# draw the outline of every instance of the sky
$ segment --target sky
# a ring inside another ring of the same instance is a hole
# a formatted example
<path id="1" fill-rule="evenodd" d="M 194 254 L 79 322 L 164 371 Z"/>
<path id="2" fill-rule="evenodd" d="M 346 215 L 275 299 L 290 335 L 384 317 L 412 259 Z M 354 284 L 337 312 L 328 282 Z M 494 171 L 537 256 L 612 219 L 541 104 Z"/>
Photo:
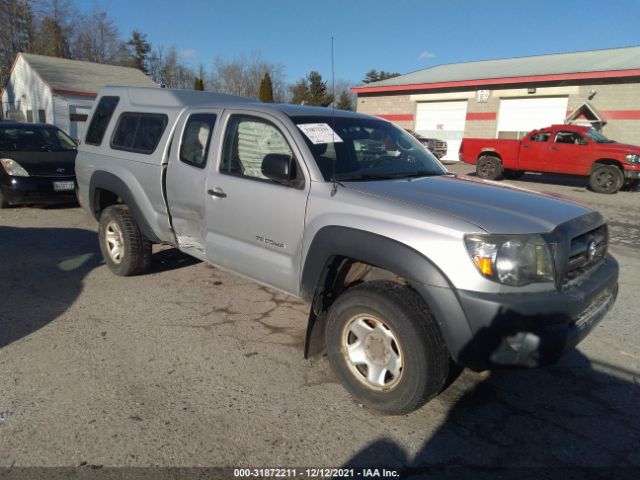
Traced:
<path id="1" fill-rule="evenodd" d="M 77 0 L 79 6 L 89 9 L 94 5 L 106 11 L 126 39 L 134 29 L 144 32 L 153 47 L 176 47 L 185 63 L 195 68 L 201 64 L 210 72 L 216 56 L 227 60 L 259 53 L 264 60 L 284 65 L 288 82 L 294 82 L 315 69 L 326 79 L 331 79 L 331 37 L 334 43 L 335 79 L 360 84 L 366 72 L 372 69 L 407 73 L 442 64 L 640 45 L 640 0 L 540 0 L 534 1 L 508 0 L 316 0 Z"/>

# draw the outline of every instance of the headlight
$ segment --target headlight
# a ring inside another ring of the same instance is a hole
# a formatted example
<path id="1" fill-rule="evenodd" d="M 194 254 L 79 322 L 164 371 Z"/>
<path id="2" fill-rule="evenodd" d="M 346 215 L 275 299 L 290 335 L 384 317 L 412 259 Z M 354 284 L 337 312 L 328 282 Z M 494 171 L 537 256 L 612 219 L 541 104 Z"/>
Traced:
<path id="1" fill-rule="evenodd" d="M 537 282 L 554 282 L 554 262 L 549 246 L 540 235 L 491 235 L 473 234 L 465 236 L 465 245 L 474 264 L 480 273 L 486 278 L 506 285 L 521 286 Z"/>
<path id="2" fill-rule="evenodd" d="M 18 163 L 14 160 L 5 158 L 4 159 L 0 159 L 0 163 L 7 174 L 11 176 L 15 176 L 28 177 L 29 175 L 27 171 Z"/>
<path id="3" fill-rule="evenodd" d="M 626 159 L 627 163 L 632 164 L 640 164 L 640 155 L 634 154 L 628 154 L 627 156 L 626 154 Z"/>

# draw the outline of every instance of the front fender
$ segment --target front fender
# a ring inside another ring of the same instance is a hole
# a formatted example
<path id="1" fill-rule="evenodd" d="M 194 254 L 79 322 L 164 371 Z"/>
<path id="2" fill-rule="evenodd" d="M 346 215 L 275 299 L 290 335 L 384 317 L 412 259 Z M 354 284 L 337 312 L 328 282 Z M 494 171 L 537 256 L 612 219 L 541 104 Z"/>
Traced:
<path id="1" fill-rule="evenodd" d="M 339 226 L 327 226 L 319 230 L 312 242 L 306 257 L 301 282 L 301 297 L 313 305 L 317 293 L 322 291 L 327 273 L 333 259 L 337 257 L 345 257 L 387 270 L 406 279 L 412 288 L 418 291 L 430 308 L 440 328 L 452 358 L 456 361 L 461 350 L 472 337 L 472 332 L 457 296 L 456 290 L 440 269 L 423 254 L 393 239 L 357 229 Z M 311 338 L 315 315 L 312 305 L 307 334 L 307 344 Z M 308 344 L 304 351 L 308 353 Z"/>

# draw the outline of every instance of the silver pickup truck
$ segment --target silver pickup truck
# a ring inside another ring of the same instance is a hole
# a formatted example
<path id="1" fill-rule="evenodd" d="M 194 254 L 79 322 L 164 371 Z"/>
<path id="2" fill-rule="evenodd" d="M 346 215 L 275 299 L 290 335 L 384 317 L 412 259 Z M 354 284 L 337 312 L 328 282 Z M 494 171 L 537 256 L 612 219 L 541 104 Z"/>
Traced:
<path id="1" fill-rule="evenodd" d="M 150 266 L 152 243 L 168 244 L 209 263 L 304 300 L 310 305 L 305 352 L 325 350 L 335 374 L 358 400 L 384 413 L 397 414 L 416 409 L 441 391 L 454 364 L 478 370 L 501 366 L 531 367 L 552 362 L 586 336 L 611 308 L 617 295 L 618 264 L 608 253 L 608 230 L 602 215 L 585 207 L 504 185 L 452 175 L 408 133 L 383 120 L 361 114 L 314 107 L 265 104 L 243 98 L 203 92 L 106 86 L 98 96 L 75 164 L 81 204 L 99 221 L 99 240 L 106 264 L 116 275 L 140 275 Z"/>

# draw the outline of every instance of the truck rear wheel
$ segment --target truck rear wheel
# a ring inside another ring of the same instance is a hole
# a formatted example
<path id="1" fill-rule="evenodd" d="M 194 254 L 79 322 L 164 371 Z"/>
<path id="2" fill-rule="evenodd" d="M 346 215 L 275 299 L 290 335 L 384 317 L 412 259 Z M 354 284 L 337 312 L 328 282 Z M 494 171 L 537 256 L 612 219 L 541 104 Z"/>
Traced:
<path id="1" fill-rule="evenodd" d="M 149 267 L 151 263 L 152 243 L 143 235 L 126 205 L 113 205 L 103 210 L 99 224 L 99 243 L 106 264 L 113 273 L 120 276 L 130 276 L 144 273 Z"/>
<path id="2" fill-rule="evenodd" d="M 493 180 L 498 180 L 502 178 L 503 174 L 503 168 L 502 163 L 499 158 L 492 156 L 484 155 L 479 158 L 477 162 L 476 169 L 477 176 L 484 179 Z"/>
<path id="3" fill-rule="evenodd" d="M 622 171 L 616 165 L 608 165 L 602 164 L 594 167 L 589 178 L 589 186 L 593 191 L 598 193 L 613 194 L 620 190 L 624 183 L 624 176 Z"/>
<path id="4" fill-rule="evenodd" d="M 376 410 L 389 414 L 403 414 L 415 410 L 440 392 L 446 380 L 449 370 L 449 355 L 442 335 L 428 307 L 419 295 L 409 287 L 388 281 L 372 281 L 350 288 L 335 301 L 328 313 L 326 332 L 326 341 L 328 357 L 334 372 L 348 391 L 359 401 Z"/>

